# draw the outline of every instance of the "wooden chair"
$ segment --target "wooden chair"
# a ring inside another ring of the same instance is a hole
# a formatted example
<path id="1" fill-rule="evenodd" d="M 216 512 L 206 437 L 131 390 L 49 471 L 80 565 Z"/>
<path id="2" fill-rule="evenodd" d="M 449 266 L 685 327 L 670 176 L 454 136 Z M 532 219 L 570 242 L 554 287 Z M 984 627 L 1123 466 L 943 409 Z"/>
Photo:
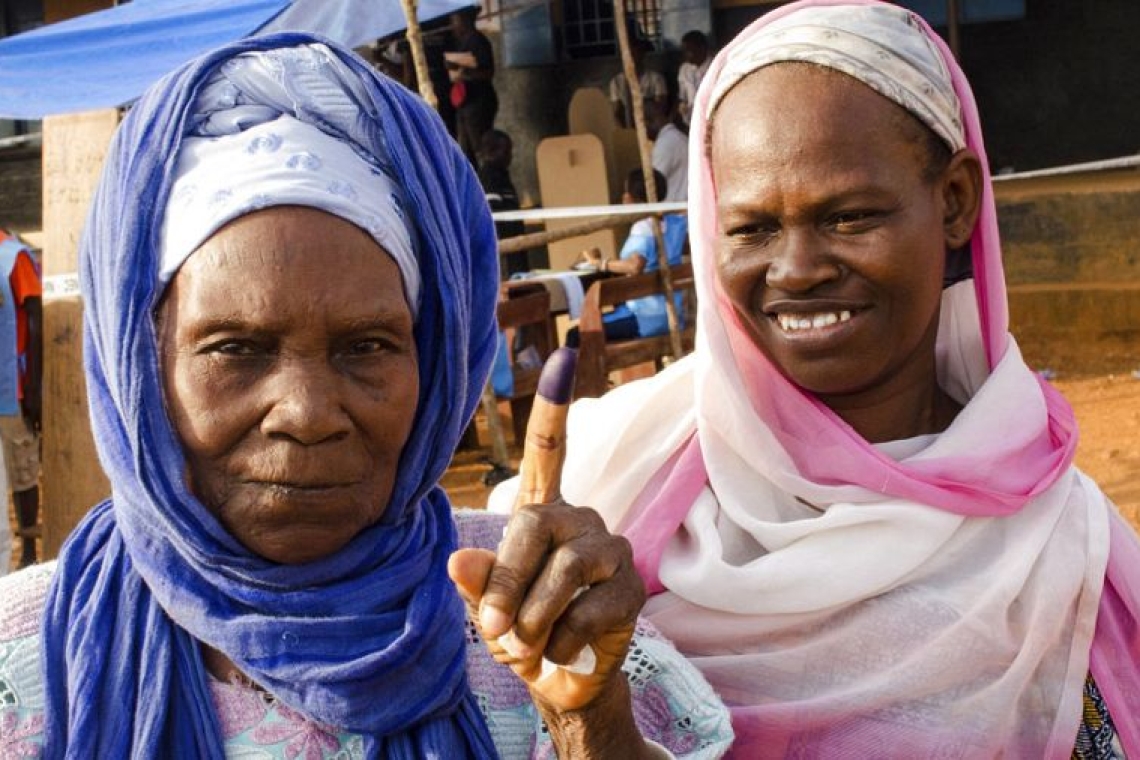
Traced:
<path id="1" fill-rule="evenodd" d="M 503 288 L 497 308 L 497 318 L 500 329 L 506 333 L 507 350 L 513 378 L 514 392 L 509 398 L 512 417 L 512 425 L 516 443 L 521 444 L 525 437 L 526 426 L 532 406 L 542 365 L 557 346 L 554 321 L 550 311 L 550 294 L 541 283 L 512 283 L 510 288 Z M 520 356 L 530 358 L 530 363 L 519 363 Z"/>
<path id="2" fill-rule="evenodd" d="M 636 275 L 612 277 L 595 282 L 586 292 L 579 322 L 580 341 L 575 396 L 601 396 L 607 389 L 609 372 L 652 361 L 658 370 L 662 368 L 664 357 L 673 356 L 669 334 L 607 342 L 603 329 L 603 314 L 610 308 L 630 300 L 656 294 L 664 295 L 664 284 L 659 270 Z M 683 294 L 682 299 L 685 305 L 685 326 L 681 334 L 683 352 L 692 351 L 695 332 L 696 309 L 692 264 L 687 262 L 670 268 L 675 292 Z"/>

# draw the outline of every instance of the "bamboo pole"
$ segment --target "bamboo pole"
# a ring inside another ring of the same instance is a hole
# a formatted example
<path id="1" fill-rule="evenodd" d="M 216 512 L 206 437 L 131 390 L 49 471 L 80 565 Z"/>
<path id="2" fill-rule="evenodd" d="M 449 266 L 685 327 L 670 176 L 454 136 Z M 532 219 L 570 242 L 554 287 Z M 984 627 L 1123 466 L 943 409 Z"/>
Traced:
<path id="1" fill-rule="evenodd" d="M 642 170 L 645 180 L 647 202 L 654 203 L 658 201 L 656 184 L 651 157 L 651 150 L 645 124 L 643 97 L 638 76 L 631 53 L 624 0 L 614 0 L 614 18 L 625 78 L 630 91 L 630 97 L 639 149 Z M 683 352 L 675 303 L 673 282 L 660 221 L 655 215 L 651 222 L 656 243 L 658 266 L 663 280 L 666 302 L 666 313 L 672 353 L 675 359 L 681 359 Z"/>
<path id="2" fill-rule="evenodd" d="M 438 104 L 429 74 L 423 47 L 421 30 L 418 22 L 416 4 L 417 0 L 401 0 L 407 23 L 407 27 L 405 36 L 409 45 L 417 80 L 417 85 L 421 96 L 431 108 L 438 109 Z"/>
<path id="3" fill-rule="evenodd" d="M 438 110 L 438 105 L 430 77 L 423 48 L 422 35 L 418 22 L 416 6 L 416 0 L 401 0 L 407 23 L 406 35 L 415 70 L 418 88 L 421 96 L 431 108 Z M 492 456 L 497 467 L 509 468 L 509 461 L 503 428 L 493 390 L 489 378 L 483 390 L 481 400 L 488 423 L 488 429 L 492 444 Z"/>

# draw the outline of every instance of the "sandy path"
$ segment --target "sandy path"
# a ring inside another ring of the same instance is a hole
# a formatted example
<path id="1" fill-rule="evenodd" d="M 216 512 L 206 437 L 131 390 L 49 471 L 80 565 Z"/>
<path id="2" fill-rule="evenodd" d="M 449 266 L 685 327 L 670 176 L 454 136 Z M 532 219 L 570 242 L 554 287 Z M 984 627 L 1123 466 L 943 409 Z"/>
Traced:
<path id="1" fill-rule="evenodd" d="M 1140 380 L 1128 374 L 1071 379 L 1059 378 L 1053 382 L 1071 402 L 1081 431 L 1076 463 L 1099 484 L 1135 527 L 1140 528 Z"/>

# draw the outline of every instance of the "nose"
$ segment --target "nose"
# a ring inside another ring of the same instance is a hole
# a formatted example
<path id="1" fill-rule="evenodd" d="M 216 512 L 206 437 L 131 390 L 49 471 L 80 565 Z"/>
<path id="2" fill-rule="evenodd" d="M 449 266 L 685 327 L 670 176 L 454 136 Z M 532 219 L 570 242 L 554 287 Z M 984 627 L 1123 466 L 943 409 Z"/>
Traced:
<path id="1" fill-rule="evenodd" d="M 813 230 L 800 228 L 787 228 L 774 244 L 774 251 L 765 275 L 765 282 L 768 287 L 788 292 L 807 292 L 824 283 L 838 279 L 841 275 L 841 269 L 836 260 L 828 251 L 828 243 L 824 236 Z"/>
<path id="2" fill-rule="evenodd" d="M 342 379 L 326 357 L 282 357 L 263 386 L 268 394 L 268 406 L 261 422 L 262 433 L 272 438 L 287 438 L 303 445 L 313 445 L 347 436 L 353 424 L 342 400 Z"/>

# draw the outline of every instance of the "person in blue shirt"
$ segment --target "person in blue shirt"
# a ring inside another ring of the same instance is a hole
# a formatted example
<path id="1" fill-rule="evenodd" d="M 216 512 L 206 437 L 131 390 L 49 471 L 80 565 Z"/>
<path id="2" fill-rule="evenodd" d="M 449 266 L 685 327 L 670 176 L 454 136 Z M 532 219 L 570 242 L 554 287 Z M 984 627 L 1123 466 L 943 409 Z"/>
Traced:
<path id="1" fill-rule="evenodd" d="M 602 319 L 606 340 L 625 340 L 668 333 L 668 320 L 664 295 L 653 295 L 626 302 L 605 315 Z M 585 259 L 603 272 L 627 275 L 634 275 L 658 270 L 657 244 L 652 225 L 652 216 L 635 221 L 617 259 L 602 256 L 596 248 L 584 252 Z M 661 220 L 663 237 L 669 266 L 678 266 L 681 262 L 688 230 L 686 216 L 672 213 Z M 622 203 L 645 203 L 647 198 L 645 176 L 641 169 L 635 169 L 628 175 Z M 667 180 L 660 172 L 655 170 L 654 174 L 658 198 L 667 194 Z M 578 328 L 568 330 L 565 342 L 567 346 L 577 347 L 580 339 Z M 675 295 L 678 321 L 683 325 L 681 294 Z"/>

